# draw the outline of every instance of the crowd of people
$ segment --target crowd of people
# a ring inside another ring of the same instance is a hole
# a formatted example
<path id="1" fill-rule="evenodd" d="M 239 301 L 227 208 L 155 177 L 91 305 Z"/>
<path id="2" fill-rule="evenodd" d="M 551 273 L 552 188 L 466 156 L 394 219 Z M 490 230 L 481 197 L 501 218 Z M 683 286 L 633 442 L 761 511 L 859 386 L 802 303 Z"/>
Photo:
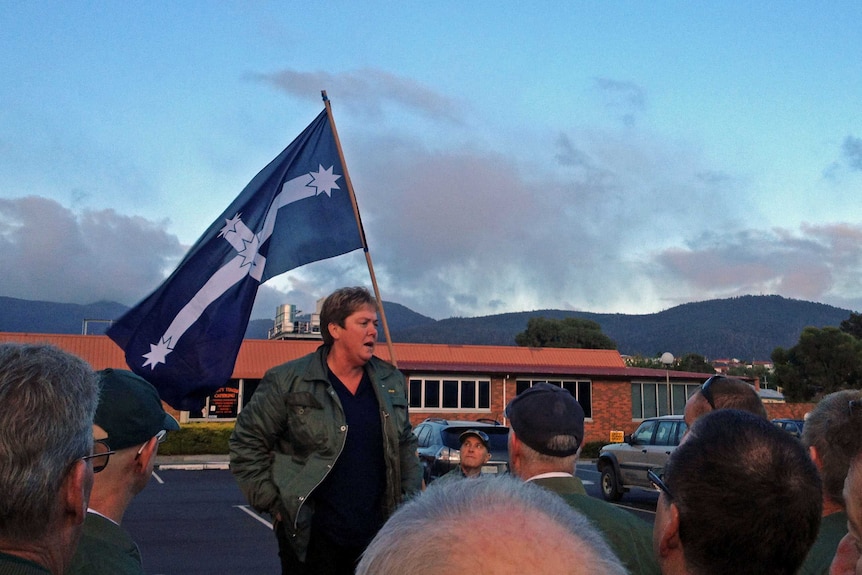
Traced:
<path id="1" fill-rule="evenodd" d="M 365 288 L 342 288 L 326 298 L 321 310 L 322 346 L 312 354 L 270 369 L 237 419 L 230 441 L 230 465 L 240 488 L 253 508 L 272 517 L 283 574 L 510 573 L 610 574 L 862 574 L 862 392 L 850 389 L 825 396 L 810 413 L 800 441 L 770 423 L 757 393 L 745 382 L 718 376 L 708 379 L 685 406 L 686 434 L 663 468 L 649 473 L 659 495 L 653 526 L 612 504 L 589 496 L 575 471 L 584 441 L 584 411 L 572 395 L 560 387 L 541 382 L 517 395 L 508 404 L 510 474 L 499 477 L 481 473 L 489 457 L 489 437 L 478 428 L 462 432 L 460 466 L 425 486 L 408 413 L 404 375 L 374 355 L 377 332 L 377 302 Z M 0 565 L 1 575 L 144 574 L 141 553 L 121 523 L 127 507 L 149 481 L 160 442 L 180 425 L 164 409 L 155 388 L 128 370 L 93 371 L 83 360 L 48 345 L 1 344 L 0 349 Z"/>

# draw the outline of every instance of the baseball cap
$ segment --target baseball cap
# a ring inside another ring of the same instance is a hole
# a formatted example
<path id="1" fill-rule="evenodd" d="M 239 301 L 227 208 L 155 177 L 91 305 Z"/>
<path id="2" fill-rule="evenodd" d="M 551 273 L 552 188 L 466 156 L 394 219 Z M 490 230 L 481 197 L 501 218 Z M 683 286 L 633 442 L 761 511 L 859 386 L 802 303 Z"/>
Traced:
<path id="1" fill-rule="evenodd" d="M 475 429 L 469 429 L 460 434 L 459 441 L 462 445 L 467 436 L 474 436 L 478 438 L 482 443 L 486 449 L 489 449 L 489 436 L 485 432 Z"/>
<path id="2" fill-rule="evenodd" d="M 584 436 L 584 411 L 579 403 L 567 389 L 543 382 L 535 384 L 512 399 L 506 408 L 505 413 L 512 429 L 520 440 L 535 451 L 547 455 L 563 457 L 576 453 Z M 564 449 L 556 448 L 552 443 L 552 439 L 558 436 L 572 436 L 576 438 L 575 447 Z"/>
<path id="3" fill-rule="evenodd" d="M 170 431 L 179 429 L 179 425 L 175 418 L 164 411 L 158 392 L 149 382 L 128 370 L 120 370 L 108 368 L 97 372 L 102 384 L 99 402 L 93 422 L 104 430 L 108 435 L 107 442 L 114 451 L 142 444 L 158 434 L 162 430 Z"/>

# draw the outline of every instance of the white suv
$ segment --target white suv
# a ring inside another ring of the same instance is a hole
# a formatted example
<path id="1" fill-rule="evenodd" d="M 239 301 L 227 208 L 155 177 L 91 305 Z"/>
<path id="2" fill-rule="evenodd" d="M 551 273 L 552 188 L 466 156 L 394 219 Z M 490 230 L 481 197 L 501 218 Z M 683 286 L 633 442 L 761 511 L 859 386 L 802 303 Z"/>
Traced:
<path id="1" fill-rule="evenodd" d="M 632 486 L 652 489 L 652 485 L 646 474 L 649 469 L 663 468 L 670 455 L 679 443 L 685 432 L 686 426 L 682 415 L 672 415 L 645 419 L 632 435 L 626 435 L 623 443 L 610 444 L 603 447 L 600 451 L 596 466 L 601 475 L 600 485 L 603 497 L 610 501 L 618 501 Z"/>

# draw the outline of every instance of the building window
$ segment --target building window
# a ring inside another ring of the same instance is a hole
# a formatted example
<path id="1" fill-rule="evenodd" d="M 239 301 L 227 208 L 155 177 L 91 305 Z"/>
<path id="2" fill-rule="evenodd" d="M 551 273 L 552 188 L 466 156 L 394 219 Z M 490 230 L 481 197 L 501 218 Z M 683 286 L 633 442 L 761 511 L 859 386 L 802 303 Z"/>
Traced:
<path id="1" fill-rule="evenodd" d="M 632 418 L 636 420 L 651 417 L 667 415 L 682 415 L 688 398 L 701 387 L 698 383 L 685 384 L 673 383 L 669 388 L 667 383 L 641 383 L 633 382 L 631 386 L 632 408 Z"/>
<path id="2" fill-rule="evenodd" d="M 525 379 L 518 379 L 516 382 L 516 393 L 518 394 L 538 383 L 547 383 L 561 387 L 567 390 L 577 399 L 584 411 L 586 418 L 592 418 L 591 393 L 591 382 L 588 380 L 551 380 L 543 379 L 539 380 Z"/>
<path id="3" fill-rule="evenodd" d="M 410 376 L 408 390 L 410 408 L 414 410 L 433 411 L 490 411 L 490 378 L 486 379 L 471 377 L 452 377 L 442 378 L 438 376 L 434 377 Z"/>

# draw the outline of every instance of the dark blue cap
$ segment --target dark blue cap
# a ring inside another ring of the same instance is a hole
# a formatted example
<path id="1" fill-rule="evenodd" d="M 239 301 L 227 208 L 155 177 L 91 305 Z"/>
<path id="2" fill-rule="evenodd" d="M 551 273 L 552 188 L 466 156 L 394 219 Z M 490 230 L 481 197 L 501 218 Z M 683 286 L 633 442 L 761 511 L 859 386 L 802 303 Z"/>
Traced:
<path id="1" fill-rule="evenodd" d="M 505 410 L 506 416 L 509 420 L 511 428 L 519 439 L 530 448 L 542 454 L 559 457 L 565 457 L 576 453 L 584 437 L 584 412 L 580 404 L 569 391 L 559 386 L 543 382 L 535 384 L 512 399 Z M 561 436 L 575 437 L 575 441 L 568 444 L 575 446 L 562 449 L 556 446 L 554 439 Z"/>

